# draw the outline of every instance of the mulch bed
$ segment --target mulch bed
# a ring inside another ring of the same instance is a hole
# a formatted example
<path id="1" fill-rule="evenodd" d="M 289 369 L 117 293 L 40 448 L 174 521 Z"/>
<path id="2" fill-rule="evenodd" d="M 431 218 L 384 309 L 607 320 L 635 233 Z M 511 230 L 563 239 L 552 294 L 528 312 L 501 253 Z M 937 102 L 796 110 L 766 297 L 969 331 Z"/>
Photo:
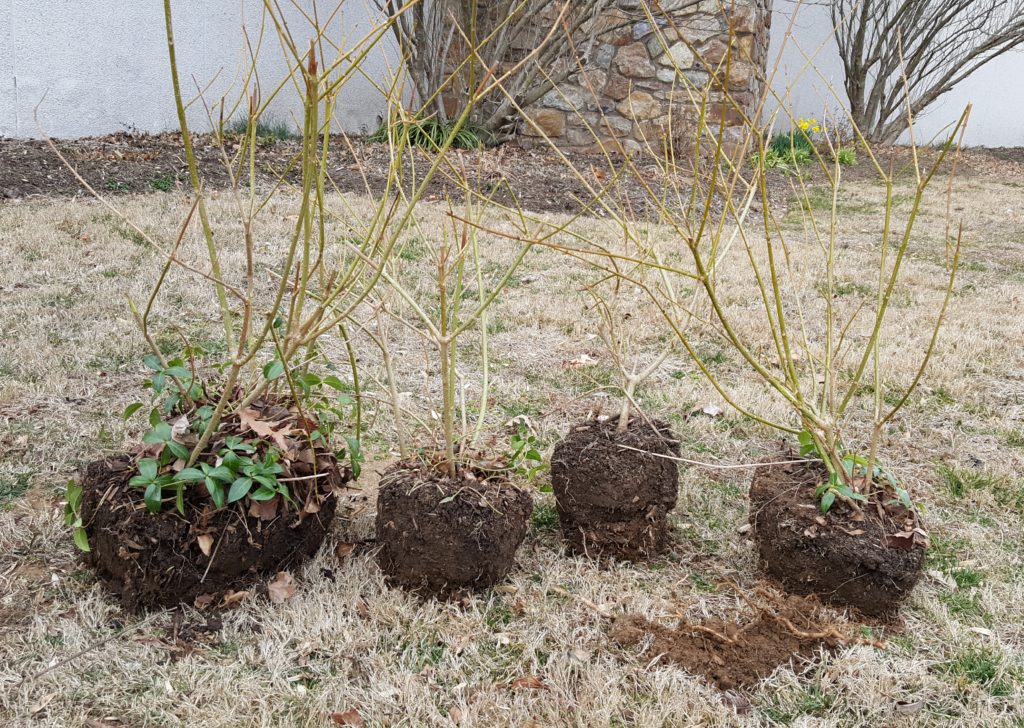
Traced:
<path id="1" fill-rule="evenodd" d="M 180 134 L 135 135 L 119 132 L 110 136 L 56 141 L 57 146 L 82 177 L 101 194 L 109 195 L 190 189 Z M 583 183 L 554 154 L 507 145 L 496 149 L 451 152 L 453 161 L 498 202 L 536 212 L 578 212 L 592 197 Z M 44 141 L 0 139 L 0 201 L 88 194 Z M 354 139 L 350 148 L 340 141 L 333 144 L 328 171 L 341 192 L 381 192 L 385 187 L 389 162 L 388 146 Z M 287 140 L 259 144 L 257 155 L 259 182 L 269 187 L 281 172 L 293 166 L 301 145 Z M 230 182 L 219 151 L 211 136 L 194 136 L 197 159 L 207 188 L 227 187 Z M 567 156 L 597 190 L 613 176 L 604 157 L 571 154 Z M 639 213 L 648 208 L 647 192 L 635 176 L 627 175 L 614 182 L 614 194 Z M 466 194 L 439 173 L 425 198 L 439 200 L 451 195 L 456 202 Z M 416 149 L 420 174 L 430 161 L 430 154 Z M 648 181 L 655 172 L 653 165 L 640 165 L 640 172 Z M 298 181 L 294 171 L 287 175 L 290 181 Z"/>
<path id="2" fill-rule="evenodd" d="M 55 142 L 85 180 L 103 195 L 173 191 L 189 188 L 179 133 L 144 135 L 118 133 L 106 136 Z M 526 149 L 510 144 L 498 148 L 478 151 L 452 151 L 453 160 L 487 191 L 495 191 L 495 200 L 505 205 L 517 201 L 523 209 L 538 212 L 578 212 L 591 197 L 586 187 L 554 153 L 541 149 Z M 0 205 L 3 201 L 88 194 L 43 140 L 0 139 Z M 389 161 L 387 146 L 356 139 L 350 145 L 335 143 L 328 170 L 341 191 L 380 193 L 384 189 Z M 989 177 L 1003 181 L 1024 179 L 1024 148 L 972 149 L 965 151 L 957 172 L 962 178 Z M 639 216 L 651 210 L 646 184 L 660 185 L 661 172 L 657 165 L 640 160 L 635 173 L 627 173 L 612 182 L 610 193 Z M 260 144 L 257 157 L 260 181 L 268 185 L 291 164 L 299 150 L 299 142 L 286 140 Z M 218 150 L 209 134 L 194 136 L 198 162 L 208 187 L 224 187 L 230 183 Z M 613 178 L 612 170 L 604 156 L 568 153 L 567 158 L 586 176 L 588 183 L 597 190 Z M 911 152 L 903 146 L 877 149 L 882 167 L 898 169 L 912 162 Z M 456 185 L 441 176 L 432 185 L 426 199 L 442 199 L 450 193 L 457 200 L 462 194 Z M 788 199 L 791 179 L 780 173 L 770 174 L 771 198 Z M 862 153 L 859 165 L 844 169 L 847 179 L 874 178 L 876 171 Z M 934 157 L 934 149 L 920 149 L 922 162 Z M 429 160 L 429 154 L 417 149 L 421 161 Z M 688 180 L 680 178 L 681 189 L 688 189 Z M 294 181 L 298 176 L 293 172 L 287 176 Z"/>

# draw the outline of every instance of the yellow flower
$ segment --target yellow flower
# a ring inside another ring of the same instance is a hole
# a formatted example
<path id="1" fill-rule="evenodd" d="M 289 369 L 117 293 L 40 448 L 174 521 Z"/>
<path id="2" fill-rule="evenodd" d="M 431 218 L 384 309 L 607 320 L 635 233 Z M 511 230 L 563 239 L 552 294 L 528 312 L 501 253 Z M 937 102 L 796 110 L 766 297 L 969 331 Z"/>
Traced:
<path id="1" fill-rule="evenodd" d="M 812 132 L 817 133 L 821 131 L 821 127 L 817 125 L 816 125 L 812 128 Z"/>

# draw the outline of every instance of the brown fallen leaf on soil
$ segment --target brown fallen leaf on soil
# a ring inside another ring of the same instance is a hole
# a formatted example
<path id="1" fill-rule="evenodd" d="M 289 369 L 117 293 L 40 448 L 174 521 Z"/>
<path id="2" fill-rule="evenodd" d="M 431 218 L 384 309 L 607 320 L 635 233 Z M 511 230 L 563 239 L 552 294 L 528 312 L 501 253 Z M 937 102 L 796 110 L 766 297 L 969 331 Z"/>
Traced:
<path id="1" fill-rule="evenodd" d="M 366 725 L 357 709 L 352 708 L 342 712 L 335 712 L 330 714 L 330 719 L 334 724 L 344 726 L 350 726 L 356 728 L 361 728 Z"/>
<path id="2" fill-rule="evenodd" d="M 285 571 L 279 571 L 274 580 L 268 583 L 268 595 L 272 603 L 279 604 L 284 602 L 294 597 L 296 590 L 294 579 L 290 573 Z"/>
<path id="3" fill-rule="evenodd" d="M 238 604 L 249 596 L 250 592 L 245 590 L 240 591 L 230 591 L 226 593 L 223 598 L 222 605 L 226 607 Z"/>
<path id="4" fill-rule="evenodd" d="M 525 676 L 514 680 L 507 686 L 511 689 L 535 689 L 546 690 L 551 689 L 542 680 L 535 676 Z"/>
<path id="5" fill-rule="evenodd" d="M 258 501 L 250 499 L 249 516 L 265 521 L 270 521 L 275 519 L 277 515 L 279 504 L 281 499 L 279 495 L 271 499 L 264 501 Z"/>
<path id="6" fill-rule="evenodd" d="M 338 543 L 335 548 L 335 554 L 339 561 L 343 560 L 354 550 L 354 544 L 348 543 Z"/>
<path id="7" fill-rule="evenodd" d="M 200 549 L 205 556 L 210 557 L 214 540 L 212 536 L 204 534 L 197 537 L 197 541 Z"/>

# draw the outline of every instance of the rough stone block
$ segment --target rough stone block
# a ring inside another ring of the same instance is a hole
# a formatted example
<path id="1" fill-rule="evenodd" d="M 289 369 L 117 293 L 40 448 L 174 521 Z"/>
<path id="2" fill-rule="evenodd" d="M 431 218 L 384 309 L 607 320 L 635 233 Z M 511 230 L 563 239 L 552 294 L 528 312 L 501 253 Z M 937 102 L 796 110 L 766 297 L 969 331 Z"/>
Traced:
<path id="1" fill-rule="evenodd" d="M 618 71 L 624 76 L 632 78 L 650 78 L 655 76 L 656 69 L 651 60 L 645 44 L 638 42 L 624 46 L 620 49 L 615 58 L 615 65 Z"/>

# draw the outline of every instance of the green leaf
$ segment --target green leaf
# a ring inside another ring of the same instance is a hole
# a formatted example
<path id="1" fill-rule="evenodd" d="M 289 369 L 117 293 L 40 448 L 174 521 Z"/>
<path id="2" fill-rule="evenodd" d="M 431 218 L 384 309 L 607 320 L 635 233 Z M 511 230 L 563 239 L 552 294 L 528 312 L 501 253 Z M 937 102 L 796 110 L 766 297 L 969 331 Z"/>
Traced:
<path id="1" fill-rule="evenodd" d="M 202 481 L 207 476 L 204 472 L 196 468 L 185 468 L 177 474 L 176 479 L 181 481 L 192 482 Z"/>
<path id="2" fill-rule="evenodd" d="M 139 474 L 150 482 L 156 479 L 159 468 L 158 463 L 154 460 L 150 458 L 140 459 L 138 463 Z"/>
<path id="3" fill-rule="evenodd" d="M 172 429 L 166 422 L 159 422 L 150 430 L 145 433 L 143 437 L 143 441 L 148 444 L 154 444 L 165 443 L 172 439 Z"/>
<path id="4" fill-rule="evenodd" d="M 181 515 L 184 515 L 184 504 L 183 499 L 184 491 L 184 487 L 178 486 L 176 494 L 176 507 L 178 511 Z"/>
<path id="5" fill-rule="evenodd" d="M 125 422 L 140 409 L 144 406 L 142 402 L 137 402 L 131 404 L 126 407 L 123 413 L 122 417 Z"/>
<path id="6" fill-rule="evenodd" d="M 188 460 L 191 454 L 189 449 L 184 445 L 173 440 L 168 440 L 165 444 L 176 457 L 183 460 Z"/>
<path id="7" fill-rule="evenodd" d="M 159 512 L 161 507 L 162 489 L 158 483 L 152 482 L 146 489 L 144 495 L 144 501 L 148 510 L 153 513 Z"/>
<path id="8" fill-rule="evenodd" d="M 223 508 L 226 502 L 225 494 L 222 485 L 212 478 L 209 477 L 205 479 L 205 484 L 208 491 L 217 508 Z"/>
<path id="9" fill-rule="evenodd" d="M 322 382 L 321 378 L 317 375 L 311 372 L 308 372 L 300 378 L 300 382 L 308 388 L 319 386 Z"/>
<path id="10" fill-rule="evenodd" d="M 152 408 L 149 417 L 149 423 L 151 427 L 155 427 L 160 424 L 162 420 L 160 412 L 157 408 Z"/>
<path id="11" fill-rule="evenodd" d="M 335 375 L 330 375 L 322 379 L 323 384 L 328 386 L 338 391 L 344 391 L 349 388 Z"/>
<path id="12" fill-rule="evenodd" d="M 91 549 L 88 540 L 87 534 L 84 528 L 80 526 L 74 527 L 73 537 L 75 545 L 83 552 L 89 552 Z"/>
<path id="13" fill-rule="evenodd" d="M 172 366 L 163 371 L 165 375 L 176 378 L 180 380 L 187 379 L 191 379 L 191 371 L 181 366 Z"/>
<path id="14" fill-rule="evenodd" d="M 251 478 L 245 477 L 240 477 L 232 484 L 228 494 L 228 503 L 233 503 L 245 497 L 249 492 L 254 482 Z"/>
<path id="15" fill-rule="evenodd" d="M 277 490 L 264 486 L 250 494 L 250 498 L 257 501 L 266 501 L 272 499 L 277 495 Z"/>
<path id="16" fill-rule="evenodd" d="M 270 476 L 257 474 L 252 478 L 257 482 L 268 488 L 269 488 L 277 492 L 278 483 L 277 483 L 276 479 Z"/>
<path id="17" fill-rule="evenodd" d="M 830 490 L 824 494 L 821 500 L 821 510 L 824 514 L 828 512 L 836 499 L 836 493 Z"/>
<path id="18" fill-rule="evenodd" d="M 159 372 L 162 368 L 159 358 L 155 354 L 151 354 L 144 357 L 143 361 L 145 365 L 150 369 L 155 372 Z"/>
<path id="19" fill-rule="evenodd" d="M 834 488 L 842 496 L 850 500 L 866 502 L 867 498 L 863 495 L 854 491 L 848 486 L 844 484 L 840 484 Z"/>
<path id="20" fill-rule="evenodd" d="M 275 359 L 263 367 L 263 372 L 264 376 L 267 380 L 272 381 L 282 376 L 285 370 L 284 364 L 279 359 Z"/>
<path id="21" fill-rule="evenodd" d="M 216 480 L 226 483 L 232 482 L 236 476 L 228 467 L 222 465 L 211 469 L 207 473 L 208 476 Z"/>

